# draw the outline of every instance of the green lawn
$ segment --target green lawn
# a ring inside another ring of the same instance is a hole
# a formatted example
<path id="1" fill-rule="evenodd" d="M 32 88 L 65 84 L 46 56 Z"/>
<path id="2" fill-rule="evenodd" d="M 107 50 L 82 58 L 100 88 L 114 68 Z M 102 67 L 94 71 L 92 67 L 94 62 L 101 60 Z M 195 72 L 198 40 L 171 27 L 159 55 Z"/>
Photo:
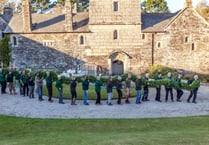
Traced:
<path id="1" fill-rule="evenodd" d="M 63 97 L 67 99 L 70 99 L 71 97 L 70 90 L 70 86 L 65 84 L 63 84 Z M 96 99 L 95 87 L 94 86 L 90 86 L 88 92 L 89 94 L 88 99 Z M 83 99 L 82 84 L 80 83 L 78 83 L 77 88 L 77 95 L 78 99 Z M 101 98 L 103 99 L 107 99 L 107 95 L 106 90 L 105 88 L 102 88 L 101 93 Z M 55 89 L 55 85 L 53 85 L 53 95 L 54 97 L 58 97 L 58 92 L 56 88 Z M 113 98 L 117 98 L 118 94 L 117 96 L 117 92 L 116 89 L 113 89 Z M 136 91 L 135 88 L 132 88 L 132 96 L 135 96 L 136 95 Z M 43 91 L 45 96 L 47 96 L 47 90 L 45 85 L 44 87 L 44 91 Z M 125 93 L 123 90 L 123 96 L 125 99 Z"/>
<path id="2" fill-rule="evenodd" d="M 69 119 L 31 119 L 11 117 L 4 116 L 0 116 L 0 145 L 209 145 L 209 116 L 205 117 L 174 118 L 152 119 L 111 119 L 107 120 L 103 119 L 100 120 L 96 119 Z"/>

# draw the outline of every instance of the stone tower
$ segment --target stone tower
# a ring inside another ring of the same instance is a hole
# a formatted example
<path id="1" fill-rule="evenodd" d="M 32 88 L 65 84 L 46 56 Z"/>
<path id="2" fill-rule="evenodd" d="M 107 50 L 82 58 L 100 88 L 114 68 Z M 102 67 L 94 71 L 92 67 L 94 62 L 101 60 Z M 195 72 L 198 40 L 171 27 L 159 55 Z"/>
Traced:
<path id="1" fill-rule="evenodd" d="M 133 55 L 137 55 L 137 53 L 140 53 L 141 35 L 141 15 L 140 0 L 90 0 L 89 17 L 89 31 L 92 33 L 87 37 L 88 46 L 91 46 L 91 52 L 89 57 L 94 56 L 101 56 L 96 61 L 92 61 L 92 63 L 99 63 L 96 65 L 101 65 L 109 70 L 109 74 L 121 74 L 125 72 L 131 71 L 131 65 L 136 67 L 139 63 L 136 65 L 132 65 L 132 61 L 131 59 Z M 89 41 L 93 39 L 95 41 Z M 89 62 L 90 60 L 86 60 Z"/>
<path id="2" fill-rule="evenodd" d="M 32 24 L 32 22 L 31 9 L 30 2 L 28 0 L 24 0 L 22 4 L 22 10 L 23 24 L 23 31 L 26 32 L 31 32 Z"/>
<path id="3" fill-rule="evenodd" d="M 192 0 L 185 0 L 184 5 L 186 7 L 193 7 L 192 4 Z"/>
<path id="4" fill-rule="evenodd" d="M 72 31 L 73 31 L 73 25 L 72 12 L 72 8 L 70 0 L 67 0 L 65 4 L 65 29 L 67 32 Z"/>

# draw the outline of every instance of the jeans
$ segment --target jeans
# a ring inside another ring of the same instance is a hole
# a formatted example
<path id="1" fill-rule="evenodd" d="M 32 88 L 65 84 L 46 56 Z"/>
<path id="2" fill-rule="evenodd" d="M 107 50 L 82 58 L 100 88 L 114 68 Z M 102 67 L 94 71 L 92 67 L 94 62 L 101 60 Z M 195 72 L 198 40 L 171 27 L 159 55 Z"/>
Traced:
<path id="1" fill-rule="evenodd" d="M 29 98 L 34 98 L 34 90 L 35 86 L 29 86 Z"/>
<path id="2" fill-rule="evenodd" d="M 112 96 L 112 92 L 106 94 L 108 94 L 108 104 L 112 103 L 111 102 Z"/>
<path id="3" fill-rule="evenodd" d="M 141 95 L 141 90 L 137 90 L 136 103 L 136 104 L 140 103 Z"/>
<path id="4" fill-rule="evenodd" d="M 156 89 L 156 93 L 157 91 L 156 96 L 155 100 L 157 101 L 160 101 L 161 95 L 161 87 L 157 88 Z"/>
<path id="5" fill-rule="evenodd" d="M 28 96 L 29 95 L 29 91 L 28 84 L 26 83 L 24 83 L 23 88 L 23 94 L 24 96 Z"/>
<path id="6" fill-rule="evenodd" d="M 59 95 L 59 103 L 63 103 L 63 94 L 62 89 L 58 89 Z"/>
<path id="7" fill-rule="evenodd" d="M 88 90 L 83 90 L 83 95 L 84 93 L 83 100 L 84 105 L 88 104 Z"/>
<path id="8" fill-rule="evenodd" d="M 37 90 L 39 99 L 40 100 L 44 99 L 42 98 L 43 90 L 42 86 L 37 86 Z"/>
<path id="9" fill-rule="evenodd" d="M 147 101 L 148 100 L 148 96 L 149 90 L 145 89 L 144 92 L 144 94 L 142 98 L 142 101 Z"/>

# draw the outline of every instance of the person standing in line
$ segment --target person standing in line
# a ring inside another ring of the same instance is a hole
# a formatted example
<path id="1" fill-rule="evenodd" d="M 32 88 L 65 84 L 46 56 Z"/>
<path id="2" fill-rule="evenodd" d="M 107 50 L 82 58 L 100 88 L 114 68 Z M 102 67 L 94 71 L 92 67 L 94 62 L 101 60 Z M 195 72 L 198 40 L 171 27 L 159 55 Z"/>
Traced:
<path id="1" fill-rule="evenodd" d="M 59 103 L 61 104 L 65 104 L 63 101 L 63 89 L 61 76 L 58 76 L 58 79 L 57 79 L 55 87 L 56 87 L 59 93 Z"/>
<path id="2" fill-rule="evenodd" d="M 118 99 L 117 104 L 121 104 L 122 94 L 122 90 L 121 92 L 122 88 L 122 79 L 119 75 L 118 78 L 116 82 L 116 88 L 118 95 Z"/>
<path id="3" fill-rule="evenodd" d="M 16 76 L 15 78 L 18 83 L 19 91 L 20 95 L 23 95 L 23 87 L 20 80 L 21 80 L 22 75 L 22 71 L 20 70 Z"/>
<path id="4" fill-rule="evenodd" d="M 23 88 L 23 96 L 27 96 L 26 95 L 28 96 L 29 94 L 28 81 L 28 77 L 24 69 L 22 72 L 22 73 L 20 81 L 21 81 L 21 84 Z"/>
<path id="5" fill-rule="evenodd" d="M 71 105 L 77 105 L 76 102 L 77 97 L 76 86 L 77 86 L 76 79 L 75 77 L 72 77 L 72 82 L 71 80 L 70 85 L 71 97 L 72 97 L 71 101 Z"/>
<path id="6" fill-rule="evenodd" d="M 43 97 L 43 82 L 44 78 L 42 76 L 42 79 L 39 73 L 37 73 L 35 80 L 36 82 L 38 95 L 39 101 L 43 101 L 44 100 Z"/>
<path id="7" fill-rule="evenodd" d="M 163 102 L 161 100 L 161 86 L 160 85 L 156 87 L 156 96 L 155 100 L 159 102 Z M 155 78 L 156 81 L 162 80 L 162 73 L 160 72 L 158 72 L 158 74 Z"/>
<path id="8" fill-rule="evenodd" d="M 145 79 L 147 83 L 145 84 L 143 88 L 144 88 L 144 93 L 142 97 L 142 101 L 149 101 L 148 97 L 149 93 L 148 80 L 149 82 L 149 73 L 146 73 L 145 75 Z"/>
<path id="9" fill-rule="evenodd" d="M 110 75 L 107 82 L 107 88 L 108 102 L 107 100 L 108 105 L 112 105 L 111 101 L 112 97 L 112 89 L 113 85 L 112 78 Z"/>
<path id="10" fill-rule="evenodd" d="M 199 88 L 199 84 L 197 87 L 192 90 L 191 91 L 189 96 L 187 100 L 188 103 L 190 103 L 190 99 L 193 97 L 192 103 L 196 103 L 194 104 L 198 103 L 196 102 L 197 92 Z M 190 87 L 193 83 L 200 84 L 199 78 L 198 75 L 194 75 L 194 80 L 193 78 L 190 82 Z"/>
<path id="11" fill-rule="evenodd" d="M 31 73 L 29 75 L 28 81 L 29 79 L 28 83 L 29 91 L 29 96 L 30 100 L 32 98 L 34 98 L 34 93 L 35 85 L 33 77 Z"/>
<path id="12" fill-rule="evenodd" d="M 53 82 L 51 75 L 49 71 L 46 72 L 46 76 L 45 81 L 46 79 L 46 84 L 48 95 L 48 101 L 52 103 L 53 102 L 52 97 L 53 90 L 52 86 Z"/>
<path id="13" fill-rule="evenodd" d="M 14 85 L 14 76 L 12 70 L 10 70 L 6 77 L 7 79 L 8 84 L 9 82 L 9 88 L 10 94 L 14 94 L 15 96 L 16 92 Z"/>
<path id="14" fill-rule="evenodd" d="M 182 74 L 178 74 L 178 76 L 176 80 L 178 87 L 176 91 L 177 91 L 177 100 L 175 101 L 180 102 L 181 102 L 181 98 L 183 94 L 183 92 L 181 88 L 182 86 L 181 82 Z"/>
<path id="15" fill-rule="evenodd" d="M 125 82 L 125 85 L 126 97 L 125 103 L 129 104 L 130 103 L 129 99 L 131 96 L 131 76 L 132 78 L 131 73 L 128 73 L 128 76 Z"/>
<path id="16" fill-rule="evenodd" d="M 169 80 L 169 85 L 165 86 L 166 94 L 165 99 L 166 103 L 168 100 L 168 96 L 170 92 L 170 94 L 172 103 L 173 101 L 174 103 L 173 94 L 173 86 L 174 80 L 171 74 L 171 72 L 168 72 L 167 77 Z"/>
<path id="17" fill-rule="evenodd" d="M 95 83 L 95 91 L 97 95 L 96 102 L 95 104 L 97 105 L 101 105 L 101 86 L 103 85 L 101 79 L 100 81 L 100 76 L 97 76 L 97 79 Z"/>
<path id="18" fill-rule="evenodd" d="M 89 82 L 85 74 L 83 77 L 82 84 L 82 88 L 84 96 L 83 97 L 83 104 L 85 105 L 89 105 L 88 100 L 88 92 L 89 86 Z"/>
<path id="19" fill-rule="evenodd" d="M 141 102 L 141 90 L 142 84 L 141 77 L 142 76 L 138 75 L 136 81 L 135 80 L 135 85 L 137 93 L 136 100 L 136 104 L 140 104 Z"/>
<path id="20" fill-rule="evenodd" d="M 1 94 L 5 94 L 6 92 L 5 78 L 5 75 L 2 69 L 0 69 L 0 76 L 1 90 Z"/>

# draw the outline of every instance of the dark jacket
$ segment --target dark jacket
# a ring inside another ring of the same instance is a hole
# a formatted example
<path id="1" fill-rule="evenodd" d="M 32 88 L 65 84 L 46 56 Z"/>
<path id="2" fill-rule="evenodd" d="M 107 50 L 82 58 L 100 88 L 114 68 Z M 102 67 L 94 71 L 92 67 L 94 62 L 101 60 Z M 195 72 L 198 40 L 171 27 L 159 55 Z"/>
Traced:
<path id="1" fill-rule="evenodd" d="M 101 86 L 103 85 L 101 80 L 97 80 L 95 83 L 95 92 L 98 92 L 98 94 L 101 90 Z"/>
<path id="2" fill-rule="evenodd" d="M 72 80 L 70 83 L 70 90 L 72 91 L 76 91 L 76 87 L 77 85 L 76 80 Z"/>
<path id="3" fill-rule="evenodd" d="M 82 83 L 82 90 L 88 90 L 89 88 L 89 81 L 87 80 L 83 80 Z"/>
<path id="4" fill-rule="evenodd" d="M 48 87 L 52 86 L 52 84 L 53 82 L 51 77 L 49 76 L 48 76 L 45 78 L 46 82 L 46 86 Z"/>
<path id="5" fill-rule="evenodd" d="M 136 86 L 136 90 L 141 90 L 142 84 L 142 83 L 141 79 L 136 79 L 135 86 Z"/>
<path id="6" fill-rule="evenodd" d="M 30 86 L 35 86 L 35 85 L 34 81 L 32 77 L 27 78 L 29 79 L 28 84 Z"/>
<path id="7" fill-rule="evenodd" d="M 148 84 L 147 82 L 144 86 L 144 90 L 148 90 Z M 146 81 L 148 81 L 148 78 L 145 78 Z"/>
<path id="8" fill-rule="evenodd" d="M 131 80 L 127 78 L 125 82 L 125 87 L 127 88 L 131 88 Z"/>
<path id="9" fill-rule="evenodd" d="M 116 88 L 117 90 L 121 90 L 122 88 L 122 81 L 118 80 L 116 82 Z"/>
<path id="10" fill-rule="evenodd" d="M 8 75 L 7 73 L 7 82 L 13 82 L 13 73 L 9 73 Z"/>
<path id="11" fill-rule="evenodd" d="M 112 93 L 112 89 L 113 85 L 112 81 L 108 81 L 107 84 L 107 93 Z"/>

